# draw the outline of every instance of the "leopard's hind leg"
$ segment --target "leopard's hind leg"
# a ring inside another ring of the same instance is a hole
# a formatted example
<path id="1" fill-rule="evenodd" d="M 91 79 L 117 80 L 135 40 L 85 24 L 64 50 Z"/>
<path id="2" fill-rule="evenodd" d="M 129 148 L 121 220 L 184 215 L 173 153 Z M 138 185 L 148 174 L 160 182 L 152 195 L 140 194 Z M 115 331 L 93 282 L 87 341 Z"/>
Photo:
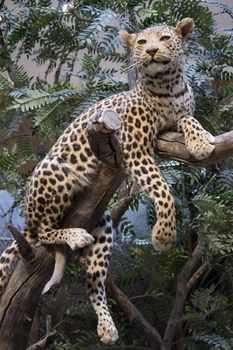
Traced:
<path id="1" fill-rule="evenodd" d="M 31 230 L 25 239 L 29 240 L 35 236 L 40 243 L 47 244 L 62 244 L 67 243 L 71 249 L 83 248 L 84 246 L 93 242 L 93 237 L 85 230 L 81 228 L 72 228 L 58 229 L 59 224 L 73 203 L 74 196 L 81 188 L 79 179 L 82 174 L 77 173 L 73 167 L 62 159 L 55 157 L 51 157 L 47 156 L 38 166 L 35 171 L 28 189 L 26 211 L 26 218 Z"/>
<path id="2" fill-rule="evenodd" d="M 107 275 L 108 266 L 113 243 L 113 233 L 110 215 L 106 212 L 99 224 L 93 231 L 92 234 L 95 238 L 95 242 L 84 249 L 83 258 L 84 256 L 84 262 L 86 267 L 88 292 L 90 300 L 97 315 L 98 319 L 98 323 L 97 330 L 102 342 L 106 344 L 114 344 L 118 338 L 118 333 L 109 311 L 107 303 L 104 283 Z"/>

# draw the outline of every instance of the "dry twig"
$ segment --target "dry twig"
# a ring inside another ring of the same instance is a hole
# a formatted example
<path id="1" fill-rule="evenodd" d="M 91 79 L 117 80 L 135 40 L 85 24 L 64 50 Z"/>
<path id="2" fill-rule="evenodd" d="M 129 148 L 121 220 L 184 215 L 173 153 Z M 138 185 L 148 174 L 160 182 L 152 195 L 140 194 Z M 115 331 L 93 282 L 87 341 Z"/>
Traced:
<path id="1" fill-rule="evenodd" d="M 44 349 L 46 345 L 48 338 L 49 338 L 54 335 L 55 335 L 57 331 L 56 330 L 57 324 L 56 327 L 52 327 L 51 321 L 51 317 L 52 316 L 48 315 L 46 317 L 46 334 L 37 342 L 26 349 L 27 350 L 35 350 Z"/>

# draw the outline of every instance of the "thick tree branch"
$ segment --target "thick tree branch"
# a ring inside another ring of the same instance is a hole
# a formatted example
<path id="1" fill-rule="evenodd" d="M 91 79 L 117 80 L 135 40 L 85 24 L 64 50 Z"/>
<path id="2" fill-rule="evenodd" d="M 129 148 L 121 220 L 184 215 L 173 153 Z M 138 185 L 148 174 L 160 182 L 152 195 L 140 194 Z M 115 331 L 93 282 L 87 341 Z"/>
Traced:
<path id="1" fill-rule="evenodd" d="M 193 156 L 190 155 L 186 148 L 183 135 L 175 132 L 167 132 L 163 134 L 159 135 L 156 148 L 156 153 L 160 156 L 164 158 L 177 160 L 181 162 L 196 166 L 207 167 L 217 162 L 228 158 L 233 156 L 233 131 L 229 131 L 229 132 L 216 136 L 215 149 L 211 155 L 207 158 L 201 161 L 196 160 Z"/>
<path id="2" fill-rule="evenodd" d="M 133 197 L 131 196 L 127 196 L 121 199 L 120 199 L 116 206 L 114 206 L 111 210 L 111 218 L 113 222 L 114 227 L 116 227 L 120 219 L 124 214 L 127 210 L 129 206 L 132 201 Z"/>

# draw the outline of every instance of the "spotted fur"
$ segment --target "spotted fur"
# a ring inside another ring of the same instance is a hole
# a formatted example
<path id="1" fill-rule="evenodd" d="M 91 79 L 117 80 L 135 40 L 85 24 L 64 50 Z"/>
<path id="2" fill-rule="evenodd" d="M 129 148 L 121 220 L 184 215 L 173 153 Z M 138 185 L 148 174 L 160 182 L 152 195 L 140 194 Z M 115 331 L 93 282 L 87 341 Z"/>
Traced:
<path id="1" fill-rule="evenodd" d="M 84 247 L 84 258 L 87 274 L 90 299 L 98 317 L 98 333 L 104 343 L 113 344 L 117 338 L 117 332 L 107 306 L 104 284 L 107 272 L 112 245 L 112 228 L 110 216 L 106 213 L 92 235 L 80 228 L 58 229 L 59 223 L 70 206 L 74 197 L 82 188 L 90 184 L 98 170 L 100 163 L 91 150 L 87 138 L 87 127 L 89 119 L 99 110 L 109 108 L 117 112 L 121 120 L 121 128 L 120 133 L 122 158 L 126 169 L 131 176 L 150 197 L 154 201 L 157 213 L 157 221 L 152 231 L 152 243 L 156 249 L 165 250 L 169 248 L 176 237 L 175 211 L 174 200 L 169 188 L 155 163 L 153 151 L 157 133 L 168 129 L 176 128 L 184 134 L 187 149 L 198 159 L 208 157 L 214 147 L 211 143 L 215 140 L 193 117 L 194 107 L 194 98 L 183 68 L 183 53 L 185 39 L 192 33 L 194 26 L 193 19 L 187 18 L 177 24 L 176 28 L 165 25 L 153 27 L 145 30 L 138 34 L 129 34 L 123 30 L 120 34 L 125 43 L 132 48 L 134 61 L 138 71 L 139 80 L 135 89 L 109 97 L 96 104 L 72 123 L 64 132 L 41 163 L 36 167 L 27 190 L 25 212 L 26 224 L 23 232 L 27 240 L 32 243 L 41 242 L 45 244 L 66 243 L 73 249 Z M 4 252 L 0 261 L 0 284 L 3 285 L 6 278 L 7 271 L 17 251 L 15 243 Z"/>

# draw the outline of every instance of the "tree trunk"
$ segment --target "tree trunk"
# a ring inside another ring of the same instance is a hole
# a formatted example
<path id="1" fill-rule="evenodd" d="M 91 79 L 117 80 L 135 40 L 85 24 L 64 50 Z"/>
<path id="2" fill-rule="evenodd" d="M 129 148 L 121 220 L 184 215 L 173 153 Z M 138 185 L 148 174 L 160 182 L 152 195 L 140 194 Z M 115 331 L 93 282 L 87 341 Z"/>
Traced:
<path id="1" fill-rule="evenodd" d="M 33 320 L 37 305 L 40 303 L 42 292 L 45 284 L 50 277 L 53 270 L 54 262 L 54 255 L 52 249 L 45 247 L 39 247 L 36 251 L 36 256 L 32 261 L 26 262 L 22 260 L 19 261 L 10 280 L 1 302 L 0 309 L 0 350 L 25 350 L 27 346 Z"/>

